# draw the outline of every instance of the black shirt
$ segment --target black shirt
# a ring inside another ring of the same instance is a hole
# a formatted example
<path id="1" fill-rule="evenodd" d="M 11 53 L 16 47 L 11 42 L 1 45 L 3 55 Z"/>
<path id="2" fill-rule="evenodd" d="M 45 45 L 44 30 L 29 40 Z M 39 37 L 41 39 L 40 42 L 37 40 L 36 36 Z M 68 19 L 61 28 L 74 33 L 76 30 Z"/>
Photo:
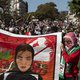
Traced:
<path id="1" fill-rule="evenodd" d="M 0 80 L 4 80 L 4 78 L 7 78 L 5 80 L 42 80 L 42 78 L 39 74 L 33 73 L 28 73 L 16 72 L 8 72 L 6 73 L 5 73 L 1 75 L 0 76 Z"/>

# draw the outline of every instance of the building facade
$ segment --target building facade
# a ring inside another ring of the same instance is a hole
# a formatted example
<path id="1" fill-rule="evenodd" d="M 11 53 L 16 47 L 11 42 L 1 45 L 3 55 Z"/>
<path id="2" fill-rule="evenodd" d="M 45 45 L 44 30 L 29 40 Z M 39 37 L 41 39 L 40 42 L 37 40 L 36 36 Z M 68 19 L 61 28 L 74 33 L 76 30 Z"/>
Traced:
<path id="1" fill-rule="evenodd" d="M 10 0 L 10 6 L 9 10 L 11 15 L 22 15 L 28 11 L 28 3 L 23 1 L 24 0 Z"/>

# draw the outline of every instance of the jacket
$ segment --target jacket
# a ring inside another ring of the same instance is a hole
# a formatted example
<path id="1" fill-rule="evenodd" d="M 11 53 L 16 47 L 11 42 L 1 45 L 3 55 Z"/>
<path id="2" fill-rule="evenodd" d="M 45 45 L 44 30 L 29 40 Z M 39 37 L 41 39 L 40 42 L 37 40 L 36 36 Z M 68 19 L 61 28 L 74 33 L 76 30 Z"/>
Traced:
<path id="1" fill-rule="evenodd" d="M 79 70 L 78 67 L 78 63 L 80 56 L 80 49 L 77 50 L 69 55 L 67 54 L 66 50 L 64 50 L 62 51 L 62 55 L 64 59 L 66 64 L 65 67 L 65 73 L 64 71 L 65 77 L 77 77 L 78 75 Z M 70 73 L 68 72 L 67 71 L 68 64 L 70 64 L 71 62 Z"/>

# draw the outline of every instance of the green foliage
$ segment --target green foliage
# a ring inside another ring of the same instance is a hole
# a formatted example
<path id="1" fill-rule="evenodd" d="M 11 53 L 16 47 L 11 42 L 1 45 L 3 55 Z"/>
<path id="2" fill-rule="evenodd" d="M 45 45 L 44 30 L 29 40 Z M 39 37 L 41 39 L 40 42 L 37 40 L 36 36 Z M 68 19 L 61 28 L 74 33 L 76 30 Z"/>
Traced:
<path id="1" fill-rule="evenodd" d="M 56 9 L 56 4 L 52 2 L 50 2 L 48 3 L 42 4 L 38 6 L 36 12 L 25 13 L 23 17 L 26 21 L 30 21 L 32 16 L 36 16 L 34 17 L 40 20 L 47 19 L 53 20 L 58 19 L 64 20 L 66 15 L 66 13 L 60 14 L 59 13 L 57 7 Z M 62 17 L 63 17 L 63 18 L 62 19 Z"/>
<path id="2" fill-rule="evenodd" d="M 47 11 L 51 9 L 54 10 L 56 6 L 56 4 L 55 4 L 51 2 L 49 3 L 39 5 L 36 11 L 38 11 L 43 12 L 47 10 Z"/>
<path id="3" fill-rule="evenodd" d="M 61 11 L 59 15 L 59 18 L 58 19 L 62 21 L 64 21 L 65 20 L 67 15 L 68 15 L 68 11 Z"/>
<path id="4" fill-rule="evenodd" d="M 44 12 L 35 12 L 36 19 L 37 18 L 40 20 L 42 20 L 46 18 L 46 16 Z"/>
<path id="5" fill-rule="evenodd" d="M 55 4 L 51 2 L 49 3 L 39 5 L 36 11 L 37 13 L 36 14 L 40 19 L 43 18 L 48 18 L 55 19 L 58 15 L 58 11 L 56 7 L 56 4 Z M 42 13 L 42 17 L 41 15 Z"/>
<path id="6" fill-rule="evenodd" d="M 76 13 L 76 15 L 80 15 L 80 0 L 71 0 L 73 1 L 69 2 L 69 5 L 71 13 Z"/>
<path id="7" fill-rule="evenodd" d="M 36 15 L 35 14 L 35 12 L 31 12 L 29 13 L 25 13 L 23 17 L 26 21 L 30 21 L 32 16 Z"/>
<path id="8" fill-rule="evenodd" d="M 0 52 L 0 59 L 8 60 L 13 56 L 11 55 L 10 55 L 8 51 L 3 52 L 5 53 Z"/>

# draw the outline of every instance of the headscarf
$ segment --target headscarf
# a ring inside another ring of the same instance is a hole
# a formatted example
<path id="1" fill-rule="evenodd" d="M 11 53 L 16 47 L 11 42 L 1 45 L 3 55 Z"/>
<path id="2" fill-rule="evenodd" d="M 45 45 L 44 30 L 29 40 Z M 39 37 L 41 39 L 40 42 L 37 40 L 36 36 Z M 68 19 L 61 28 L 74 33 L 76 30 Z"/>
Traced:
<path id="1" fill-rule="evenodd" d="M 65 42 L 66 38 L 68 42 L 69 41 L 71 41 L 71 44 L 67 44 L 69 43 L 65 44 L 65 46 L 67 49 L 71 49 L 73 46 L 77 45 L 77 38 L 74 32 L 70 32 L 68 33 L 63 37 L 65 43 L 66 41 Z"/>

